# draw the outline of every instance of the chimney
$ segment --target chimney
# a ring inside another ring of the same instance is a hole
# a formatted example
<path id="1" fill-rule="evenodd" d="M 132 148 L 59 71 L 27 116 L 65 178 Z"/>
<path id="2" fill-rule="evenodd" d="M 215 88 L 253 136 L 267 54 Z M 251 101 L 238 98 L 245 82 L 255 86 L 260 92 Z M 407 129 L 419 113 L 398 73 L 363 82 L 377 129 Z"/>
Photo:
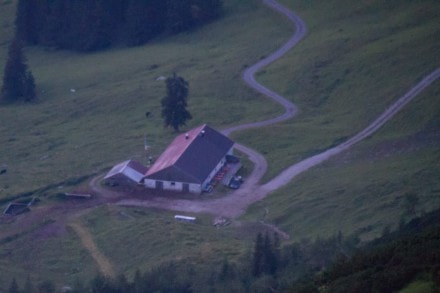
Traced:
<path id="1" fill-rule="evenodd" d="M 188 140 L 189 138 L 189 134 L 187 132 L 185 135 L 185 139 Z"/>
<path id="2" fill-rule="evenodd" d="M 205 130 L 202 130 L 200 134 L 201 137 L 204 137 L 205 133 Z"/>

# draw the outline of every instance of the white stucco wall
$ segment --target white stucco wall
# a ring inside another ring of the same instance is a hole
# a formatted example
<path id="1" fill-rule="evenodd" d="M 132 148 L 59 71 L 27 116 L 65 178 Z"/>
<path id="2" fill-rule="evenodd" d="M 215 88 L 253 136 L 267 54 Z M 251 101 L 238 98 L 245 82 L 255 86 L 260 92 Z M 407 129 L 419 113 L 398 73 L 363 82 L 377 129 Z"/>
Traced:
<path id="1" fill-rule="evenodd" d="M 155 188 L 155 180 L 148 179 L 144 179 L 144 183 L 145 187 L 150 188 Z"/>
<path id="2" fill-rule="evenodd" d="M 221 160 L 201 185 L 199 184 L 188 183 L 189 185 L 189 191 L 192 193 L 201 193 L 202 191 L 202 186 L 204 186 L 210 182 L 221 168 L 223 167 L 226 162 L 226 156 L 221 159 Z M 182 182 L 161 181 L 163 184 L 163 189 L 166 190 L 179 191 L 183 191 L 183 182 Z M 155 189 L 156 187 L 156 180 L 146 179 L 145 178 L 144 183 L 145 187 Z M 233 152 L 233 148 L 231 147 L 227 154 L 232 156 Z"/>
<path id="3" fill-rule="evenodd" d="M 182 182 L 161 181 L 163 185 L 163 190 L 179 191 L 183 191 L 183 187 L 184 183 Z M 188 183 L 189 187 L 189 191 L 192 193 L 201 193 L 201 185 Z M 144 183 L 145 187 L 155 189 L 156 187 L 156 180 L 146 179 L 145 178 Z"/>
<path id="4" fill-rule="evenodd" d="M 189 191 L 192 193 L 200 193 L 202 192 L 201 185 L 199 184 L 189 184 Z"/>

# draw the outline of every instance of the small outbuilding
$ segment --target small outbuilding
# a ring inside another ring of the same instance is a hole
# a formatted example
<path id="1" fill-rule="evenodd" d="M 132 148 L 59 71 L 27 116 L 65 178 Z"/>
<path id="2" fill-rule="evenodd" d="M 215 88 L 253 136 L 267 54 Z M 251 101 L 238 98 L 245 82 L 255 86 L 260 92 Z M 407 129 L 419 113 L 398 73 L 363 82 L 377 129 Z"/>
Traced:
<path id="1" fill-rule="evenodd" d="M 132 160 L 128 160 L 114 166 L 107 174 L 104 178 L 106 184 L 113 186 L 117 185 L 121 185 L 136 184 L 140 183 L 148 169 L 140 163 L 136 161 Z"/>
<path id="2" fill-rule="evenodd" d="M 28 204 L 22 203 L 18 203 L 10 202 L 3 212 L 3 214 L 8 215 L 16 216 L 17 215 L 30 211 L 29 206 Z"/>

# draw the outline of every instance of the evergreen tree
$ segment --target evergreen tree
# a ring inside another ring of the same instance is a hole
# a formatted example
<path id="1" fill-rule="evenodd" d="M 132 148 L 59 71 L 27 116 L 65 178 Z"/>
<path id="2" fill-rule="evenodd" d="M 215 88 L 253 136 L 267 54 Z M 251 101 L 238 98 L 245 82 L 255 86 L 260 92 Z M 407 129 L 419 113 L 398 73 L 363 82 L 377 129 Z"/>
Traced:
<path id="1" fill-rule="evenodd" d="M 265 258 L 264 253 L 264 239 L 262 234 L 258 232 L 254 247 L 253 257 L 252 264 L 252 275 L 255 276 L 259 276 L 263 273 L 264 259 Z"/>
<path id="2" fill-rule="evenodd" d="M 144 292 L 143 279 L 141 273 L 139 269 L 137 269 L 135 273 L 135 275 L 133 281 L 133 292 L 138 293 Z"/>
<path id="3" fill-rule="evenodd" d="M 223 261 L 219 275 L 219 277 L 218 277 L 220 281 L 225 281 L 228 277 L 230 273 L 230 265 L 227 258 L 225 257 Z"/>
<path id="4" fill-rule="evenodd" d="M 28 277 L 27 275 L 26 281 L 24 287 L 24 292 L 28 293 L 32 293 L 34 292 L 34 288 L 32 282 L 29 275 Z"/>
<path id="5" fill-rule="evenodd" d="M 77 34 L 78 38 L 75 42 L 74 45 L 77 50 L 86 52 L 99 50 L 110 46 L 111 42 L 111 18 L 108 14 L 101 0 L 96 0 L 92 1 L 86 1 L 85 4 L 81 5 L 83 12 L 78 23 Z"/>
<path id="6" fill-rule="evenodd" d="M 115 282 L 114 287 L 115 288 L 117 292 L 132 292 L 132 287 L 130 283 L 127 280 L 124 274 L 120 274 L 116 279 L 114 282 Z"/>
<path id="7" fill-rule="evenodd" d="M 192 0 L 191 9 L 193 19 L 197 22 L 200 23 L 206 22 L 214 19 L 220 16 L 222 7 L 222 1 L 220 0 Z"/>
<path id="8" fill-rule="evenodd" d="M 38 292 L 41 293 L 52 293 L 56 291 L 54 283 L 48 280 L 41 282 L 38 286 Z"/>
<path id="9" fill-rule="evenodd" d="M 34 100 L 36 96 L 34 79 L 32 73 L 28 70 L 23 53 L 23 48 L 22 41 L 15 37 L 9 47 L 8 58 L 4 71 L 3 83 L 0 94 L 2 102 L 12 102 L 21 99 L 28 101 Z"/>
<path id="10" fill-rule="evenodd" d="M 191 9 L 191 5 L 189 0 L 167 0 L 167 24 L 166 26 L 168 31 L 172 33 L 178 33 L 188 29 L 193 25 L 193 19 Z"/>
<path id="11" fill-rule="evenodd" d="M 24 87 L 24 97 L 25 101 L 32 101 L 36 99 L 36 94 L 35 81 L 33 76 L 31 72 L 29 71 L 27 71 L 26 76 Z"/>
<path id="12" fill-rule="evenodd" d="M 39 42 L 49 47 L 54 48 L 61 48 L 65 47 L 66 39 L 65 33 L 67 29 L 67 16 L 66 7 L 65 1 L 41 1 L 45 4 L 40 4 L 38 15 L 39 28 L 38 34 L 38 38 Z"/>
<path id="13" fill-rule="evenodd" d="M 19 293 L 19 291 L 20 291 L 17 283 L 15 278 L 12 279 L 14 280 L 12 280 L 8 290 L 9 293 Z"/>
<path id="14" fill-rule="evenodd" d="M 125 32 L 127 45 L 131 46 L 135 46 L 143 44 L 152 38 L 163 32 L 165 26 L 166 8 L 166 2 L 162 0 L 151 0 L 147 1 L 143 0 L 131 0 L 126 11 L 126 27 Z"/>
<path id="15" fill-rule="evenodd" d="M 258 233 L 255 243 L 254 250 L 252 266 L 252 274 L 257 277 L 263 274 L 274 275 L 277 269 L 278 269 L 279 255 L 278 249 L 280 244 L 277 238 L 274 243 L 267 232 L 264 236 L 260 233 Z"/>
<path id="16" fill-rule="evenodd" d="M 180 126 L 186 125 L 186 121 L 192 119 L 191 114 L 186 110 L 187 104 L 187 100 L 189 89 L 188 83 L 181 77 L 175 74 L 174 72 L 173 76 L 166 79 L 167 92 L 167 96 L 161 100 L 162 108 L 162 116 L 164 120 L 165 127 L 171 126 L 175 131 L 179 131 Z"/>
<path id="17" fill-rule="evenodd" d="M 27 43 L 32 44 L 37 43 L 38 37 L 35 13 L 37 9 L 35 3 L 35 1 L 31 0 L 19 0 L 17 5 L 15 22 L 16 32 L 16 37 L 21 40 Z"/>
<path id="18" fill-rule="evenodd" d="M 273 247 L 271 239 L 268 234 L 269 233 L 266 233 L 264 239 L 263 254 L 264 252 L 264 261 L 263 270 L 265 273 L 273 275 L 275 272 L 277 268 L 277 260 Z"/>
<path id="19" fill-rule="evenodd" d="M 91 291 L 95 293 L 106 293 L 114 291 L 114 287 L 110 278 L 100 274 L 98 274 L 91 280 L 90 285 Z"/>

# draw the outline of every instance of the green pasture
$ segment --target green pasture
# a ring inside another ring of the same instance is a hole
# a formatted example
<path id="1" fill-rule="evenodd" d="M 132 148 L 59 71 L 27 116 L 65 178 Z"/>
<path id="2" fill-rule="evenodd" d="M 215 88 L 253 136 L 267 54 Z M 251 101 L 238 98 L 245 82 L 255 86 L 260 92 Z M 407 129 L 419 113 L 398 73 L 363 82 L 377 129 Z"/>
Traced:
<path id="1" fill-rule="evenodd" d="M 145 134 L 153 156 L 158 156 L 176 134 L 169 129 L 164 129 L 160 113 L 160 100 L 165 94 L 165 82 L 155 80 L 161 76 L 169 76 L 175 71 L 190 83 L 189 109 L 194 118 L 188 124 L 188 128 L 205 123 L 221 129 L 231 125 L 268 118 L 281 113 L 280 107 L 247 88 L 240 79 L 242 70 L 280 45 L 289 33 L 289 28 L 284 28 L 276 15 L 253 1 L 226 1 L 224 18 L 193 32 L 156 40 L 146 46 L 128 49 L 120 48 L 88 55 L 33 47 L 26 48 L 28 62 L 37 82 L 39 97 L 38 103 L 26 105 L 19 104 L 0 107 L 0 144 L 0 164 L 9 166 L 7 174 L 0 177 L 1 197 L 7 197 L 46 186 L 54 182 L 62 182 L 70 178 L 101 172 L 116 163 L 129 158 L 143 160 L 143 146 Z M 7 43 L 3 43 L 2 52 L 6 51 Z M 145 112 L 151 112 L 150 117 L 146 118 Z M 261 38 L 268 41 L 260 44 Z M 3 57 L 0 64 L 3 69 Z M 273 30 L 274 25 L 280 29 Z"/>
<path id="2" fill-rule="evenodd" d="M 37 223 L 31 227 L 25 229 L 24 233 L 0 240 L 0 267 L 2 272 L 0 275 L 0 291 L 6 290 L 14 277 L 23 289 L 25 280 L 29 277 L 35 287 L 43 280 L 51 280 L 58 285 L 70 284 L 72 285 L 79 281 L 83 282 L 98 272 L 98 268 L 89 254 L 83 247 L 79 239 L 73 230 L 60 223 L 53 220 L 48 215 L 48 219 Z"/>
<path id="3" fill-rule="evenodd" d="M 381 5 L 378 1 L 354 5 L 335 5 L 331 3 L 319 3 L 315 2 L 299 4 L 296 11 L 303 16 L 310 29 L 308 37 L 282 60 L 269 67 L 259 78 L 265 84 L 269 85 L 299 105 L 301 111 L 297 118 L 279 125 L 235 135 L 237 139 L 251 145 L 265 154 L 269 162 L 269 171 L 265 177 L 265 182 L 291 164 L 338 144 L 364 128 L 386 109 L 394 101 L 405 93 L 422 78 L 440 65 L 440 40 L 434 36 L 439 33 L 438 21 L 439 3 L 394 3 L 381 8 L 380 13 L 370 14 Z M 344 234 L 359 233 L 366 239 L 377 236 L 387 227 L 395 228 L 401 219 L 406 220 L 413 215 L 404 212 L 404 194 L 413 193 L 418 196 L 417 211 L 421 212 L 439 208 L 439 163 L 440 159 L 438 130 L 440 125 L 440 82 L 436 82 L 421 94 L 377 133 L 348 152 L 299 176 L 290 184 L 249 209 L 246 219 L 259 219 L 267 208 L 270 212 L 266 219 L 279 225 L 296 240 L 334 234 L 341 230 Z M 275 72 L 281 73 L 275 79 Z"/>
<path id="4" fill-rule="evenodd" d="M 244 225 L 238 228 L 234 225 L 218 228 L 212 225 L 213 220 L 212 216 L 190 214 L 197 218 L 195 223 L 187 223 L 174 220 L 175 212 L 168 212 L 152 209 L 113 207 L 101 207 L 81 219 L 95 237 L 95 241 L 103 253 L 110 258 L 118 273 L 124 273 L 131 278 L 137 269 L 144 271 L 149 270 L 154 266 L 166 262 L 179 261 L 199 265 L 211 264 L 220 266 L 225 258 L 232 262 L 243 259 L 243 255 L 252 250 L 252 241 L 261 229 L 258 225 Z"/>
<path id="5" fill-rule="evenodd" d="M 214 219 L 211 215 L 185 214 L 198 217 L 194 223 L 180 222 L 174 219 L 175 212 L 163 211 L 154 209 L 132 208 L 106 205 L 85 212 L 82 216 L 70 220 L 78 222 L 88 230 L 101 253 L 108 259 L 117 275 L 124 274 L 130 281 L 137 270 L 145 272 L 160 264 L 172 262 L 182 262 L 202 267 L 208 266 L 212 269 L 220 268 L 225 259 L 232 263 L 247 263 L 253 247 L 253 241 L 258 232 L 264 232 L 265 228 L 257 223 L 236 223 L 223 227 L 217 228 L 212 225 Z M 44 280 L 51 280 L 59 287 L 67 285 L 74 286 L 78 283 L 86 284 L 99 273 L 99 269 L 87 250 L 82 245 L 80 239 L 73 229 L 57 213 L 37 222 L 22 231 L 0 240 L 1 253 L 0 264 L 2 271 L 0 278 L 0 290 L 6 289 L 14 277 L 22 287 L 28 275 L 35 285 Z"/>
<path id="6" fill-rule="evenodd" d="M 38 87 L 39 102 L 31 104 L 17 104 L 0 107 L 0 165 L 8 165 L 8 172 L 0 176 L 0 200 L 42 188 L 47 196 L 68 190 L 80 178 L 102 173 L 116 163 L 131 158 L 142 161 L 145 134 L 153 156 L 157 156 L 176 135 L 172 130 L 163 128 L 160 113 L 160 100 L 165 93 L 165 83 L 156 79 L 176 72 L 190 83 L 189 109 L 194 118 L 188 124 L 187 128 L 206 123 L 220 129 L 233 125 L 270 118 L 282 112 L 280 107 L 246 87 L 241 80 L 242 71 L 280 46 L 293 30 L 285 19 L 253 0 L 225 0 L 225 16 L 219 20 L 192 32 L 156 40 L 145 46 L 134 48 L 117 48 L 88 55 L 31 47 L 25 50 Z M 97 245 L 116 267 L 116 271 L 131 276 L 137 268 L 145 270 L 165 261 L 182 260 L 195 263 L 221 263 L 224 257 L 237 262 L 248 253 L 259 227 L 254 223 L 265 215 L 265 221 L 276 224 L 291 236 L 291 241 L 333 235 L 340 231 L 344 234 L 358 233 L 366 241 L 414 216 L 405 203 L 406 194 L 416 194 L 415 214 L 419 214 L 440 206 L 440 159 L 438 130 L 440 126 L 440 86 L 439 81 L 422 94 L 377 133 L 351 150 L 295 178 L 292 183 L 252 206 L 240 222 L 222 229 L 212 228 L 210 216 L 200 215 L 197 225 L 185 224 L 173 221 L 174 213 L 141 208 L 99 207 L 78 219 L 92 232 Z M 234 134 L 233 138 L 262 152 L 270 163 L 264 181 L 268 181 L 286 167 L 341 142 L 365 127 L 421 78 L 440 65 L 440 45 L 438 19 L 440 4 L 436 1 L 317 1 L 283 1 L 306 21 L 310 32 L 303 41 L 283 58 L 258 74 L 259 81 L 295 102 L 301 110 L 296 118 L 278 125 Z M 89 278 L 98 270 L 74 232 L 68 228 L 55 235 L 39 234 L 53 220 L 49 216 L 12 238 L 0 239 L 0 284 L 8 284 L 12 276 L 50 278 L 59 284 L 72 283 L 78 278 Z M 14 1 L 0 1 L 0 54 L 5 57 L 13 26 Z M 6 59 L 0 56 L 0 68 L 4 66 Z M 147 119 L 144 112 L 152 113 Z"/>
<path id="7" fill-rule="evenodd" d="M 363 129 L 380 114 L 394 101 L 406 92 L 422 78 L 440 65 L 440 45 L 438 19 L 440 8 L 438 1 L 409 2 L 394 1 L 392 6 L 379 1 L 360 2 L 355 4 L 348 1 L 300 1 L 293 4 L 288 1 L 282 1 L 297 12 L 304 20 L 308 26 L 309 32 L 305 39 L 282 59 L 261 72 L 258 76 L 259 81 L 291 100 L 298 105 L 300 112 L 296 118 L 275 126 L 247 131 L 234 135 L 235 139 L 252 146 L 265 155 L 269 163 L 269 169 L 263 181 L 268 180 L 293 163 L 333 146 Z"/>
<path id="8" fill-rule="evenodd" d="M 373 136 L 360 143 L 350 150 L 337 156 L 297 177 L 288 185 L 250 208 L 244 219 L 261 219 L 265 214 L 265 219 L 278 225 L 292 236 L 293 241 L 320 236 L 331 236 L 341 232 L 346 235 L 359 234 L 364 241 L 379 236 L 386 228 L 395 229 L 400 221 L 407 221 L 413 217 L 440 207 L 440 158 L 438 129 L 440 124 L 440 86 L 438 82 L 414 100 L 409 106 L 399 113 Z M 409 193 L 418 197 L 413 210 L 409 209 L 407 197 Z"/>

